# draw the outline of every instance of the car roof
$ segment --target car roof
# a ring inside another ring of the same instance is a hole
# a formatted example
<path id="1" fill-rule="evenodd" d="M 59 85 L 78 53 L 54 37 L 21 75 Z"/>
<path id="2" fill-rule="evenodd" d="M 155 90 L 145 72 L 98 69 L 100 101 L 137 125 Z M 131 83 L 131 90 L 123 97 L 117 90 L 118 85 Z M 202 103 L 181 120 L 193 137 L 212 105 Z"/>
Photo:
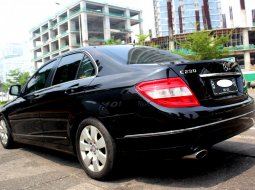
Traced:
<path id="1" fill-rule="evenodd" d="M 124 48 L 128 50 L 134 47 L 134 45 L 103 45 L 99 46 L 90 46 L 78 48 L 75 49 L 64 53 L 53 58 L 59 59 L 58 58 L 71 54 L 81 52 L 88 51 L 92 49 L 96 49 L 100 51 L 100 49 L 104 50 L 105 49 L 111 49 L 120 48 Z M 145 47 L 147 47 L 146 45 Z"/>

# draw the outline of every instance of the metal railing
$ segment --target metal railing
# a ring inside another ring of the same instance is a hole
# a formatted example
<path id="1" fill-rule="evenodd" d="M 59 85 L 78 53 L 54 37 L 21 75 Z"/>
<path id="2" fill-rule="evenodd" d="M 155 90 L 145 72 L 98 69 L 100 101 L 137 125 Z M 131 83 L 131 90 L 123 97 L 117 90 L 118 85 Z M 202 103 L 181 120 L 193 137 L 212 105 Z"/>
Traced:
<path id="1" fill-rule="evenodd" d="M 70 45 L 63 45 L 65 46 L 61 46 L 59 50 L 60 51 L 64 50 L 70 47 L 68 46 Z"/>
<path id="2" fill-rule="evenodd" d="M 51 55 L 58 53 L 59 51 L 59 49 L 56 50 L 50 53 L 53 54 Z"/>
<path id="3" fill-rule="evenodd" d="M 247 50 L 255 49 L 255 45 L 251 45 L 247 46 L 241 46 L 229 47 L 225 47 L 222 49 L 220 49 L 220 51 L 229 50 L 230 52 L 234 51 L 238 51 Z M 190 49 L 178 48 L 180 49 L 175 49 L 175 51 L 180 53 L 187 54 L 194 54 Z"/>
<path id="4" fill-rule="evenodd" d="M 246 50 L 255 49 L 255 45 L 251 45 L 247 46 L 239 45 L 241 46 L 227 47 L 223 48 L 226 49 L 230 51 Z"/>

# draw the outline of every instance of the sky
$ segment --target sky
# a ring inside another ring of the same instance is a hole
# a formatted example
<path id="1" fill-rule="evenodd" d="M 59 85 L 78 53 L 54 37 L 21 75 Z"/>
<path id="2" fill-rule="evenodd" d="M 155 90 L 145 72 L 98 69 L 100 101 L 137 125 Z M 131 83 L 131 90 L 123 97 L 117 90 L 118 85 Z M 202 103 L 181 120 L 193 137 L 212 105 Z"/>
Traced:
<path id="1" fill-rule="evenodd" d="M 77 0 L 0 0 L 0 16 L 1 20 L 0 25 L 0 47 L 9 42 L 17 42 L 28 41 L 29 37 L 29 30 L 35 26 L 46 20 L 50 17 L 54 16 L 56 12 L 65 9 L 66 6 Z M 145 33 L 148 33 L 148 30 L 154 28 L 153 7 L 152 0 L 128 0 L 130 1 L 122 0 L 93 0 L 96 1 L 103 2 L 103 3 L 107 2 L 111 4 L 121 5 L 139 10 L 143 10 L 143 19 L 149 22 L 144 25 L 144 29 Z M 61 5 L 57 5 L 56 2 L 60 4 Z"/>
<path id="2" fill-rule="evenodd" d="M 37 25 L 46 20 L 50 17 L 54 17 L 55 13 L 65 8 L 68 4 L 72 4 L 75 0 L 0 0 L 0 16 L 1 20 L 0 25 L 0 47 L 9 42 L 20 42 L 29 40 L 29 30 L 33 27 Z M 154 31 L 154 25 L 153 0 L 97 0 L 97 1 L 105 3 L 120 5 L 127 7 L 138 9 L 143 11 L 143 21 L 144 33 L 148 33 L 148 30 L 151 29 Z M 241 26 L 239 10 L 240 6 L 239 0 L 222 0 L 222 11 L 227 13 L 227 19 L 229 19 L 228 9 L 229 9 L 226 3 L 233 5 L 233 11 L 236 22 L 234 27 Z M 254 0 L 246 0 L 246 5 L 248 16 L 248 20 L 252 19 L 251 18 L 251 6 L 255 9 L 255 5 Z M 57 1 L 60 5 L 56 5 Z"/>

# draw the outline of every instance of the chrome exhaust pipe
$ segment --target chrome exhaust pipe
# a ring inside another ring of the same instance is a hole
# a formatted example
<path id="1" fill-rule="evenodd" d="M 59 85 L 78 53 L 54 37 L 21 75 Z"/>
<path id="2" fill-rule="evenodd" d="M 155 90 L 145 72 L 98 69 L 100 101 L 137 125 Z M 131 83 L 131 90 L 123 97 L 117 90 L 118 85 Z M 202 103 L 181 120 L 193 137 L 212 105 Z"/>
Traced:
<path id="1" fill-rule="evenodd" d="M 200 150 L 192 154 L 184 156 L 183 159 L 202 159 L 206 157 L 208 153 L 208 150 L 204 149 Z"/>

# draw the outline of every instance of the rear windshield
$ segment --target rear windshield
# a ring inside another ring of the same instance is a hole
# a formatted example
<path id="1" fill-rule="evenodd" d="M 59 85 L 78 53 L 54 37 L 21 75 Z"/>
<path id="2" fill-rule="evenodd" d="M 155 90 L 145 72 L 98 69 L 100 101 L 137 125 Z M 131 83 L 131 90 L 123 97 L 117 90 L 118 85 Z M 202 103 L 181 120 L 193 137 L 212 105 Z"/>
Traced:
<path id="1" fill-rule="evenodd" d="M 128 46 L 130 48 L 127 48 L 127 46 L 115 46 L 111 47 L 105 48 L 100 51 L 102 51 L 112 58 L 117 60 L 125 64 L 143 64 L 164 63 L 170 63 L 168 62 L 174 63 L 187 62 L 187 60 L 180 56 L 175 54 L 173 54 L 168 51 L 158 49 L 149 47 L 145 47 L 141 46 L 142 47 L 136 46 L 138 47 Z"/>

